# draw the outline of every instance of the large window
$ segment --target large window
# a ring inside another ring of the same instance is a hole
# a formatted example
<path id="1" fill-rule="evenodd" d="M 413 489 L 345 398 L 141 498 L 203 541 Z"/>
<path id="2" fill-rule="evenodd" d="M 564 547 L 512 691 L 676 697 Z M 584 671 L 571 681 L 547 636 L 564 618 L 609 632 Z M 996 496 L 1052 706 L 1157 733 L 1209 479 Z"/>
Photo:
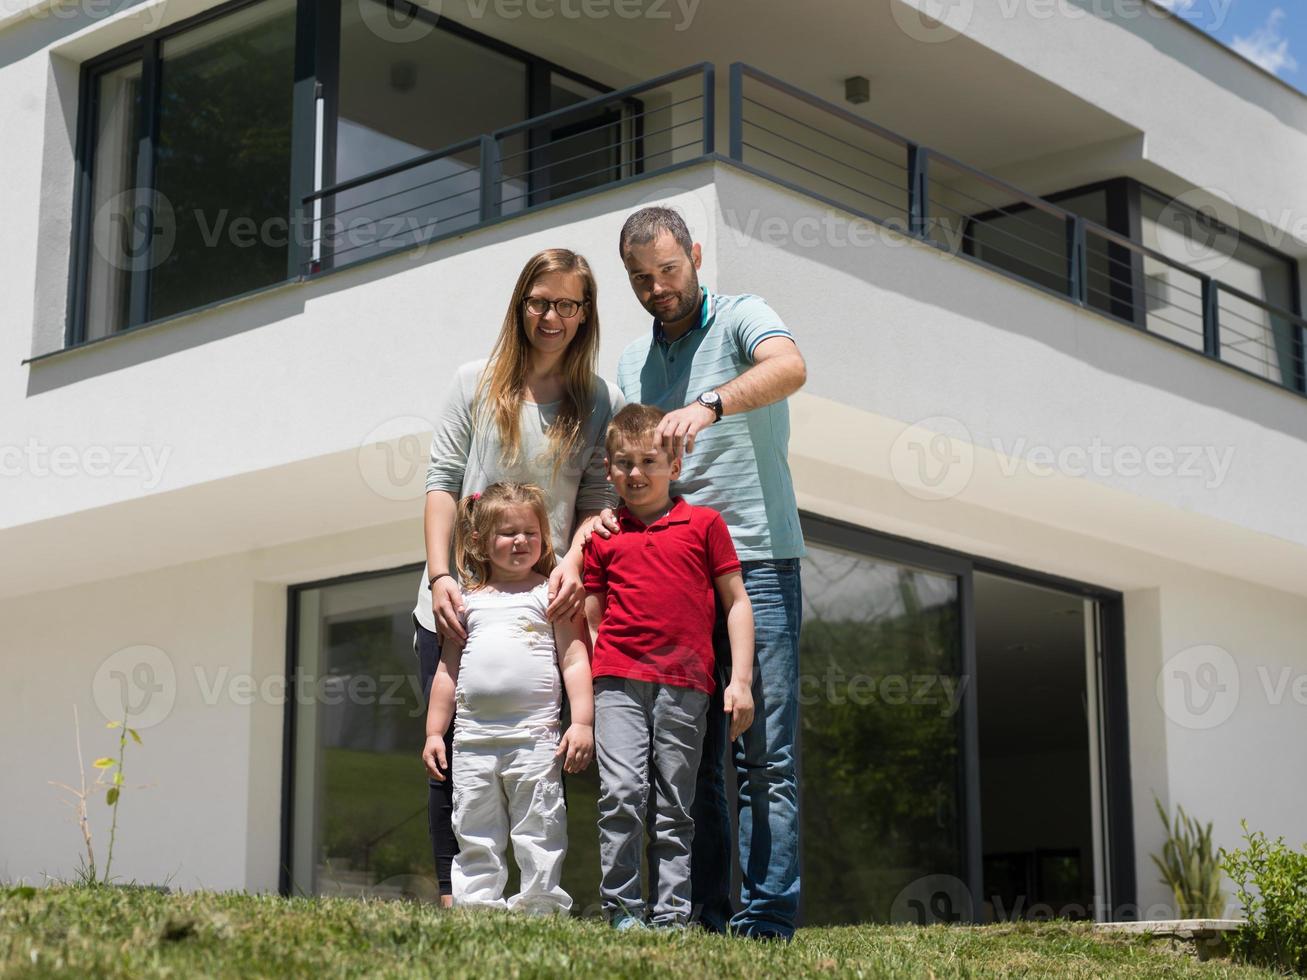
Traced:
<path id="1" fill-rule="evenodd" d="M 284 279 L 287 273 L 291 121 L 296 0 L 262 0 L 115 54 L 107 65 L 89 68 L 87 125 L 82 142 L 84 173 L 83 227 L 88 231 L 79 247 L 70 340 L 91 340 Z"/>
<path id="2" fill-rule="evenodd" d="M 419 569 L 292 591 L 295 665 L 291 711 L 294 736 L 292 807 L 290 818 L 289 886 L 292 893 L 433 897 L 436 893 L 427 824 L 427 783 L 419 758 L 424 734 L 425 704 L 418 689 L 411 611 Z"/>
<path id="3" fill-rule="evenodd" d="M 1171 259 L 1215 279 L 1250 298 L 1244 298 L 1224 289 L 1220 292 L 1218 311 L 1221 359 L 1276 382 L 1290 386 L 1301 385 L 1302 360 L 1301 335 L 1296 325 L 1266 307 L 1297 312 L 1296 277 L 1293 264 L 1289 258 L 1239 233 L 1208 208 L 1196 208 L 1144 188 L 1140 202 L 1140 229 L 1143 243 Z M 1168 264 L 1146 257 L 1144 272 L 1149 313 L 1168 318 L 1173 338 L 1190 343 L 1195 319 L 1202 324 L 1193 279 Z"/>
<path id="4" fill-rule="evenodd" d="M 1051 203 L 1145 246 L 1158 255 L 1129 250 L 1091 230 L 1086 234 L 1086 305 L 1199 351 L 1212 343 L 1205 330 L 1203 278 L 1208 277 L 1220 286 L 1214 291 L 1220 359 L 1287 387 L 1305 390 L 1303 336 L 1295 322 L 1281 314 L 1298 312 L 1297 270 L 1290 258 L 1232 228 L 1233 207 L 1226 221 L 1210 207 L 1193 207 L 1182 199 L 1171 199 L 1130 179 L 1122 178 L 1046 196 Z M 1067 293 L 1069 257 L 1066 220 L 1021 202 L 979 212 L 967 218 L 963 241 L 966 252 L 989 264 L 1055 292 Z"/>
<path id="5" fill-rule="evenodd" d="M 68 341 L 89 341 L 291 278 L 328 269 L 468 227 L 481 221 L 480 136 L 600 95 L 605 89 L 581 76 L 399 0 L 237 0 L 90 62 L 84 71 L 77 233 L 70 295 Z M 497 213 L 510 213 L 622 177 L 623 109 L 592 113 L 585 109 L 539 128 L 510 133 L 495 142 L 502 176 L 494 190 Z M 304 207 L 305 195 L 429 155 L 431 160 L 331 193 Z M 470 147 L 447 155 L 440 152 L 467 140 Z"/>
<path id="6" fill-rule="evenodd" d="M 963 729 L 958 693 L 964 691 L 958 579 L 811 543 L 803 567 L 803 627 L 801 637 L 803 919 L 809 925 L 912 919 L 913 887 L 924 882 L 933 897 L 933 883 L 964 881 Z M 963 918 L 965 905 L 945 889 L 935 905 L 949 904 Z"/>

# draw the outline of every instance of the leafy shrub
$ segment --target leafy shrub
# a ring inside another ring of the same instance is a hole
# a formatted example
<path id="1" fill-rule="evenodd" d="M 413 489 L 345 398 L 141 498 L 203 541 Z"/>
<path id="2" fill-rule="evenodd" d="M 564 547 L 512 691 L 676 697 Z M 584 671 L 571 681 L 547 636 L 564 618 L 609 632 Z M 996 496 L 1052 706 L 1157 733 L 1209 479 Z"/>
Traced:
<path id="1" fill-rule="evenodd" d="M 1307 845 L 1296 851 L 1285 845 L 1283 836 L 1270 843 L 1263 832 L 1249 833 L 1245 820 L 1242 824 L 1247 847 L 1221 853 L 1223 866 L 1235 884 L 1246 922 L 1235 937 L 1232 948 L 1236 956 L 1254 963 L 1268 965 L 1307 976 Z"/>
<path id="2" fill-rule="evenodd" d="M 1150 855 L 1162 874 L 1162 882 L 1170 888 L 1180 918 L 1220 918 L 1224 912 L 1225 900 L 1220 885 L 1220 865 L 1212 843 L 1212 824 L 1202 826 L 1179 806 L 1173 824 L 1161 803 L 1155 797 L 1155 806 L 1169 834 L 1161 855 Z"/>

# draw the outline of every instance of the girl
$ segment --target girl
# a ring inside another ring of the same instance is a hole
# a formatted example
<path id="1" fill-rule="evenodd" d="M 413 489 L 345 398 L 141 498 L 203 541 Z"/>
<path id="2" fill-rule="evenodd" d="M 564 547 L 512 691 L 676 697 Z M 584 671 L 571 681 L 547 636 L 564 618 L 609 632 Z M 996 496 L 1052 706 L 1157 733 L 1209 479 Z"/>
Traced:
<path id="1" fill-rule="evenodd" d="M 425 695 L 439 662 L 438 633 L 463 641 L 463 599 L 451 557 L 457 501 L 498 481 L 530 483 L 543 487 L 548 509 L 548 524 L 558 560 L 549 575 L 550 621 L 578 612 L 585 595 L 581 586 L 581 542 L 604 508 L 617 506 L 603 467 L 603 444 L 608 421 L 622 404 L 620 392 L 593 373 L 600 333 L 596 282 L 585 257 L 566 249 L 547 249 L 529 258 L 519 274 L 490 358 L 466 363 L 456 371 L 432 439 L 424 519 L 427 566 L 419 583 L 414 640 Z M 429 826 L 443 905 L 451 902 L 451 860 L 457 848 L 451 826 L 451 779 L 429 779 Z"/>
<path id="2" fill-rule="evenodd" d="M 507 908 L 541 913 L 569 911 L 572 900 L 559 885 L 567 837 L 560 771 L 580 772 L 593 758 L 593 694 L 588 651 L 577 616 L 550 623 L 547 616 L 549 575 L 555 564 L 545 497 L 539 486 L 500 482 L 463 499 L 458 506 L 455 558 L 461 577 L 466 640 L 446 638 L 430 695 L 423 760 L 430 777 L 443 782 L 450 767 L 444 738 L 457 705 L 453 744 L 453 829 L 459 847 L 451 869 L 455 905 Z M 521 878 L 520 892 L 504 902 L 503 892 L 508 875 L 506 852 L 510 835 Z M 571 725 L 560 740 L 560 665 L 571 713 Z"/>

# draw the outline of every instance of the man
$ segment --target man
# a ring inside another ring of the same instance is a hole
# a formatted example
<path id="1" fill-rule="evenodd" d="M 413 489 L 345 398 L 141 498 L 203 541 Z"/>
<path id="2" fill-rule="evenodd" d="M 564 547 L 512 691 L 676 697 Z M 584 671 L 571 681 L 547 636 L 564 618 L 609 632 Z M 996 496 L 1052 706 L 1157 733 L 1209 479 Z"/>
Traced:
<path id="1" fill-rule="evenodd" d="M 631 215 L 621 231 L 620 253 L 637 299 L 655 318 L 650 335 L 629 345 L 619 360 L 618 383 L 627 401 L 656 405 L 667 412 L 654 434 L 672 454 L 686 453 L 675 491 L 691 503 L 720 511 L 734 540 L 755 619 L 754 721 L 734 745 L 739 811 L 739 856 L 743 875 L 742 908 L 732 916 L 730 826 L 722 763 L 727 738 L 720 697 L 730 649 L 720 617 L 716 638 L 718 678 L 696 788 L 691 897 L 704 928 L 758 938 L 791 939 L 799 900 L 799 824 L 795 745 L 798 709 L 798 649 L 801 609 L 799 560 L 805 551 L 787 458 L 789 422 L 786 398 L 806 381 L 805 362 L 787 328 L 759 296 L 716 296 L 698 284 L 702 254 L 679 214 L 666 207 L 647 207 Z"/>

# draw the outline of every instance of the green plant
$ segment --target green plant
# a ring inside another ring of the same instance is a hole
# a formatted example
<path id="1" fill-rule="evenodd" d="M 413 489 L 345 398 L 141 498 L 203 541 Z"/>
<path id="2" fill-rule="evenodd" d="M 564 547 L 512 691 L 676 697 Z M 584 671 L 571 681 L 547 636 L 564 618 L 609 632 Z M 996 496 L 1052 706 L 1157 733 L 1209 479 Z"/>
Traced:
<path id="1" fill-rule="evenodd" d="M 1270 843 L 1263 832 L 1249 832 L 1246 821 L 1241 821 L 1246 847 L 1220 853 L 1223 867 L 1233 880 L 1246 922 L 1235 937 L 1232 948 L 1236 956 L 1253 963 L 1269 965 L 1307 975 L 1307 845 L 1296 851 L 1285 845 L 1283 836 Z"/>
<path id="2" fill-rule="evenodd" d="M 1212 844 L 1212 824 L 1202 826 L 1179 806 L 1173 823 L 1159 800 L 1155 798 L 1155 805 L 1168 834 L 1161 856 L 1151 855 L 1162 875 L 1161 881 L 1169 887 L 1175 900 L 1178 916 L 1182 918 L 1219 918 L 1224 914 L 1225 900 L 1220 885 L 1220 863 Z"/>
<path id="3" fill-rule="evenodd" d="M 74 705 L 74 720 L 80 782 L 78 788 L 59 782 L 51 781 L 53 785 L 67 792 L 72 799 L 65 802 L 74 809 L 83 838 L 86 853 L 77 872 L 79 882 L 87 885 L 108 884 L 111 880 L 110 873 L 118 823 L 119 804 L 125 783 L 123 766 L 128 736 L 139 746 L 143 741 L 135 729 L 126 726 L 126 715 L 123 722 L 109 721 L 105 728 L 119 730 L 118 759 L 107 756 L 98 757 L 91 765 L 97 770 L 96 780 L 88 785 L 82 752 L 79 716 Z M 102 877 L 97 871 L 88 803 L 91 796 L 101 788 L 106 788 L 106 802 L 112 811 L 106 860 Z"/>

